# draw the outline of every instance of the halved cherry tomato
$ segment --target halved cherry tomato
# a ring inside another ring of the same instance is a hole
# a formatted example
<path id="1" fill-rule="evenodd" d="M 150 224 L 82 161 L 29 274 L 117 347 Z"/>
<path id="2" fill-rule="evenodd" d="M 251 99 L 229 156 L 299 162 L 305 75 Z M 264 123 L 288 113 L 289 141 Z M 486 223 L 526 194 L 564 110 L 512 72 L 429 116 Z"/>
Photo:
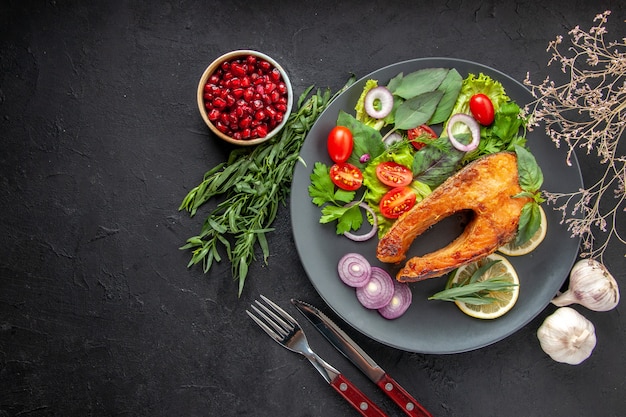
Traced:
<path id="1" fill-rule="evenodd" d="M 336 163 L 342 163 L 347 161 L 351 154 L 354 146 L 353 136 L 351 132 L 347 127 L 341 126 L 335 126 L 330 132 L 327 139 L 327 147 L 329 155 L 332 161 Z"/>
<path id="2" fill-rule="evenodd" d="M 411 209 L 416 204 L 416 194 L 408 187 L 396 187 L 384 195 L 379 204 L 379 209 L 383 216 L 392 219 L 396 219 L 403 213 Z"/>
<path id="3" fill-rule="evenodd" d="M 413 180 L 413 174 L 410 169 L 402 165 L 392 161 L 380 163 L 376 167 L 376 174 L 378 179 L 384 184 L 393 187 L 408 186 Z"/>
<path id="4" fill-rule="evenodd" d="M 340 188 L 349 191 L 353 191 L 357 189 L 362 185 L 363 179 L 363 175 L 361 171 L 353 165 L 348 163 L 340 163 L 338 164 L 334 164 L 330 169 L 330 176 L 333 183 Z"/>
<path id="5" fill-rule="evenodd" d="M 471 113 L 476 120 L 482 125 L 487 126 L 493 123 L 495 115 L 494 108 L 493 104 L 490 98 L 484 94 L 480 93 L 472 96 L 469 103 Z"/>
<path id="6" fill-rule="evenodd" d="M 438 137 L 435 131 L 427 125 L 424 124 L 407 131 L 408 138 L 412 145 L 418 150 L 425 146 L 425 143 L 414 139 L 418 139 L 421 135 L 427 135 L 426 137 L 430 139 L 435 139 Z"/>

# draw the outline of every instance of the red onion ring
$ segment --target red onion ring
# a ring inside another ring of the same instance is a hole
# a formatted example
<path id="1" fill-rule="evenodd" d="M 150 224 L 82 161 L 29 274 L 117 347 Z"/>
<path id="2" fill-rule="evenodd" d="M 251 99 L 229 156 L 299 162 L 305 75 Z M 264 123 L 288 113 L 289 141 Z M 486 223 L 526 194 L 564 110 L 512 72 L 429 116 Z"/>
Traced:
<path id="1" fill-rule="evenodd" d="M 368 91 L 364 99 L 364 107 L 367 114 L 376 119 L 382 119 L 391 113 L 394 103 L 393 95 L 386 87 L 380 86 Z M 380 109 L 376 109 L 374 103 L 378 100 L 380 104 Z"/>
<path id="2" fill-rule="evenodd" d="M 411 304 L 412 300 L 412 293 L 408 284 L 399 282 L 394 280 L 394 293 L 390 302 L 385 306 L 379 309 L 378 312 L 385 318 L 390 320 L 398 318 L 404 314 Z"/>
<path id="3" fill-rule="evenodd" d="M 350 232 L 343 232 L 344 236 L 354 241 L 361 242 L 368 240 L 374 236 L 375 236 L 378 227 L 378 223 L 376 215 L 372 209 L 364 202 L 359 202 L 358 205 L 362 208 L 369 212 L 372 217 L 373 221 L 372 228 L 368 233 L 361 235 L 357 235 Z M 350 207 L 358 203 L 355 202 L 351 202 L 353 203 L 349 203 Z"/>
<path id="4" fill-rule="evenodd" d="M 460 151 L 467 152 L 474 150 L 478 147 L 480 140 L 480 127 L 477 121 L 469 115 L 462 113 L 457 113 L 448 120 L 447 129 L 447 133 L 450 141 L 453 146 Z M 472 138 L 470 143 L 466 145 L 458 141 L 454 136 L 452 132 L 452 126 L 457 123 L 464 123 L 470 130 Z"/>
<path id="5" fill-rule="evenodd" d="M 369 282 L 371 274 L 371 266 L 365 257 L 357 253 L 348 253 L 341 258 L 338 263 L 338 271 L 340 279 L 348 286 L 357 288 L 365 285 Z"/>
<path id="6" fill-rule="evenodd" d="M 386 271 L 378 267 L 371 267 L 371 272 L 369 281 L 364 286 L 356 288 L 356 296 L 360 303 L 366 308 L 376 310 L 385 306 L 390 302 L 394 294 L 394 280 Z"/>

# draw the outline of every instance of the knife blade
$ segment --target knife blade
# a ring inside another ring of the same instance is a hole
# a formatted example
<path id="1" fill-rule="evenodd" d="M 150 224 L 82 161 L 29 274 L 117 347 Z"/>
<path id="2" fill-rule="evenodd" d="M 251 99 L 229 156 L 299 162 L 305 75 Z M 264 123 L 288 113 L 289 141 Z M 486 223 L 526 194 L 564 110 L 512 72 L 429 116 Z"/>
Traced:
<path id="1" fill-rule="evenodd" d="M 303 301 L 292 299 L 292 303 L 303 315 L 332 345 L 355 365 L 408 415 L 415 417 L 433 417 L 426 409 L 392 378 L 340 328 L 327 316 L 317 308 Z"/>

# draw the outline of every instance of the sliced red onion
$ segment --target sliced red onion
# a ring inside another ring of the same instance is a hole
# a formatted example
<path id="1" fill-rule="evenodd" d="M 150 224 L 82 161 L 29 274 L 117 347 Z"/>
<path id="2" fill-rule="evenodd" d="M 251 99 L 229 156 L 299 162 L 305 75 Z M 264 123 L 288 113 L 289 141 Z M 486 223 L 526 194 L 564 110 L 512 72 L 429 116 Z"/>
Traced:
<path id="1" fill-rule="evenodd" d="M 468 152 L 477 148 L 480 140 L 480 127 L 478 123 L 474 118 L 467 114 L 461 113 L 457 113 L 450 118 L 447 125 L 447 134 L 452 145 L 457 149 L 463 152 Z M 457 123 L 464 123 L 470 130 L 472 138 L 470 143 L 466 145 L 458 141 L 454 136 L 452 132 L 452 126 Z"/>
<path id="2" fill-rule="evenodd" d="M 383 142 L 386 148 L 388 148 L 395 143 L 399 142 L 403 140 L 402 136 L 398 133 L 397 132 L 393 132 L 383 137 Z"/>
<path id="3" fill-rule="evenodd" d="M 394 293 L 390 302 L 385 306 L 377 310 L 385 319 L 396 319 L 404 314 L 411 304 L 412 300 L 412 293 L 408 284 L 399 282 L 394 280 Z"/>
<path id="4" fill-rule="evenodd" d="M 357 253 L 348 253 L 341 258 L 338 263 L 338 271 L 340 279 L 348 286 L 357 288 L 366 285 L 370 279 L 371 273 L 371 266 L 365 257 Z"/>
<path id="5" fill-rule="evenodd" d="M 370 154 L 366 153 L 359 158 L 359 162 L 363 163 L 367 163 L 370 159 Z"/>
<path id="6" fill-rule="evenodd" d="M 368 91 L 364 99 L 364 107 L 367 114 L 376 119 L 382 119 L 391 113 L 394 103 L 393 95 L 385 86 L 379 86 Z M 379 109 L 375 108 L 378 104 Z"/>
<path id="7" fill-rule="evenodd" d="M 356 288 L 356 296 L 360 303 L 366 308 L 376 310 L 385 306 L 390 302 L 394 294 L 394 280 L 386 271 L 378 267 L 371 267 L 371 272 L 369 281 L 364 286 Z"/>
<path id="8" fill-rule="evenodd" d="M 373 210 L 369 206 L 369 205 L 364 202 L 359 202 L 358 205 L 362 208 L 369 212 L 373 220 L 372 227 L 368 233 L 361 235 L 357 235 L 350 232 L 344 232 L 344 236 L 354 241 L 360 242 L 368 240 L 375 236 L 377 231 L 378 225 L 377 217 Z M 348 204 L 351 206 L 357 203 L 353 202 Z"/>

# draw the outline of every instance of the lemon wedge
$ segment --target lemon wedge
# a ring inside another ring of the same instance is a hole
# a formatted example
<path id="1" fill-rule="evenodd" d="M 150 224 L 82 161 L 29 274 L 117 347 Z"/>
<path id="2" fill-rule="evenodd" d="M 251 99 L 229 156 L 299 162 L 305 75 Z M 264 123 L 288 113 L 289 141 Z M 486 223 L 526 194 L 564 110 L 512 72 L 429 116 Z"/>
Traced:
<path id="1" fill-rule="evenodd" d="M 508 256 L 521 256 L 529 253 L 536 249 L 546 236 L 547 230 L 547 221 L 545 212 L 543 208 L 539 206 L 541 217 L 541 222 L 539 227 L 533 236 L 526 242 L 521 245 L 515 245 L 514 240 L 504 245 L 498 249 L 498 252 Z"/>

